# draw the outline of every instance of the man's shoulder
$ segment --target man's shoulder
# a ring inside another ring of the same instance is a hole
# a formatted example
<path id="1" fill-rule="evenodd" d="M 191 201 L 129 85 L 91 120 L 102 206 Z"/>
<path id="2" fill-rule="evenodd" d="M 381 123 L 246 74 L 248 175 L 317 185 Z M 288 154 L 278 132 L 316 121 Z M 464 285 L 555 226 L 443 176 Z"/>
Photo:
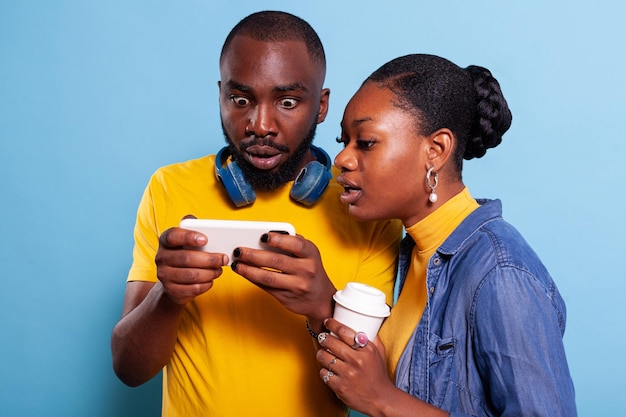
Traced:
<path id="1" fill-rule="evenodd" d="M 171 178 L 203 176 L 207 173 L 214 175 L 214 165 L 215 155 L 212 154 L 184 161 L 164 165 L 158 168 L 153 174 L 153 179 L 163 181 Z"/>
<path id="2" fill-rule="evenodd" d="M 197 169 L 203 169 L 209 165 L 212 169 L 214 165 L 215 154 L 211 154 L 191 159 L 184 161 L 175 162 L 161 166 L 155 171 L 156 173 L 165 172 L 170 172 L 185 171 Z"/>

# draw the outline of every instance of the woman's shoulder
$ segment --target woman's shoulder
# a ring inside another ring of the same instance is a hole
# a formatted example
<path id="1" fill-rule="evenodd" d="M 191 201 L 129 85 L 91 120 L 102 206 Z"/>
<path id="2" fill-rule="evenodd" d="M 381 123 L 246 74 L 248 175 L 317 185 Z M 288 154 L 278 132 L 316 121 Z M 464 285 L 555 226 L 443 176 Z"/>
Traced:
<path id="1" fill-rule="evenodd" d="M 501 204 L 499 200 L 480 200 L 481 206 L 472 213 L 459 227 L 442 246 L 442 252 L 448 252 L 451 257 L 457 259 L 458 266 L 473 271 L 472 276 L 480 276 L 499 271 L 502 273 L 509 268 L 520 271 L 547 281 L 551 281 L 547 270 L 538 255 L 517 228 L 505 220 L 502 216 Z"/>

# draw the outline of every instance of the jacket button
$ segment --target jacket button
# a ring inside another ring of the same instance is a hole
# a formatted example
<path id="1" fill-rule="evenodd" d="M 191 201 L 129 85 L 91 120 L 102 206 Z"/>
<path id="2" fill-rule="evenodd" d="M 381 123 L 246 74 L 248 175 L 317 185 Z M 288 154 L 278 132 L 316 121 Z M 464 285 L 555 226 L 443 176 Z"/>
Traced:
<path id="1" fill-rule="evenodd" d="M 440 264 L 440 258 L 435 258 L 433 261 L 434 265 L 437 266 Z"/>

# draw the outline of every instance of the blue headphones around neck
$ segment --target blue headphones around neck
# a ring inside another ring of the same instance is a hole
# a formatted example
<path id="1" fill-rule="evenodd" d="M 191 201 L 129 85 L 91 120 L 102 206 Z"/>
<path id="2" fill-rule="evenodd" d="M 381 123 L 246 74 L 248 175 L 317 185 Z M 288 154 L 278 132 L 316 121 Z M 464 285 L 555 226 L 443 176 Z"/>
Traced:
<path id="1" fill-rule="evenodd" d="M 332 178 L 331 163 L 329 155 L 321 148 L 311 145 L 310 148 L 316 160 L 308 163 L 300 172 L 294 181 L 290 193 L 291 198 L 307 206 L 313 205 L 321 196 L 327 187 L 329 182 Z M 254 203 L 256 195 L 251 186 L 247 183 L 241 170 L 236 162 L 232 161 L 224 165 L 230 154 L 229 147 L 224 147 L 217 154 L 215 160 L 215 175 L 223 185 L 236 206 L 240 207 Z"/>

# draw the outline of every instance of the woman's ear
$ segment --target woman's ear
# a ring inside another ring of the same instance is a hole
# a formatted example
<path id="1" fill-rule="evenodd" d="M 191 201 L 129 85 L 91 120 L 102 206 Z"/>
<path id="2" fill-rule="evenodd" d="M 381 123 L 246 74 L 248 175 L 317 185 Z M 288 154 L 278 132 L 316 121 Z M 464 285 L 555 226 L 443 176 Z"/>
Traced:
<path id="1" fill-rule="evenodd" d="M 451 131 L 445 127 L 434 132 L 428 136 L 428 163 L 437 171 L 441 170 L 446 164 L 452 155 L 454 144 L 454 137 Z"/>

